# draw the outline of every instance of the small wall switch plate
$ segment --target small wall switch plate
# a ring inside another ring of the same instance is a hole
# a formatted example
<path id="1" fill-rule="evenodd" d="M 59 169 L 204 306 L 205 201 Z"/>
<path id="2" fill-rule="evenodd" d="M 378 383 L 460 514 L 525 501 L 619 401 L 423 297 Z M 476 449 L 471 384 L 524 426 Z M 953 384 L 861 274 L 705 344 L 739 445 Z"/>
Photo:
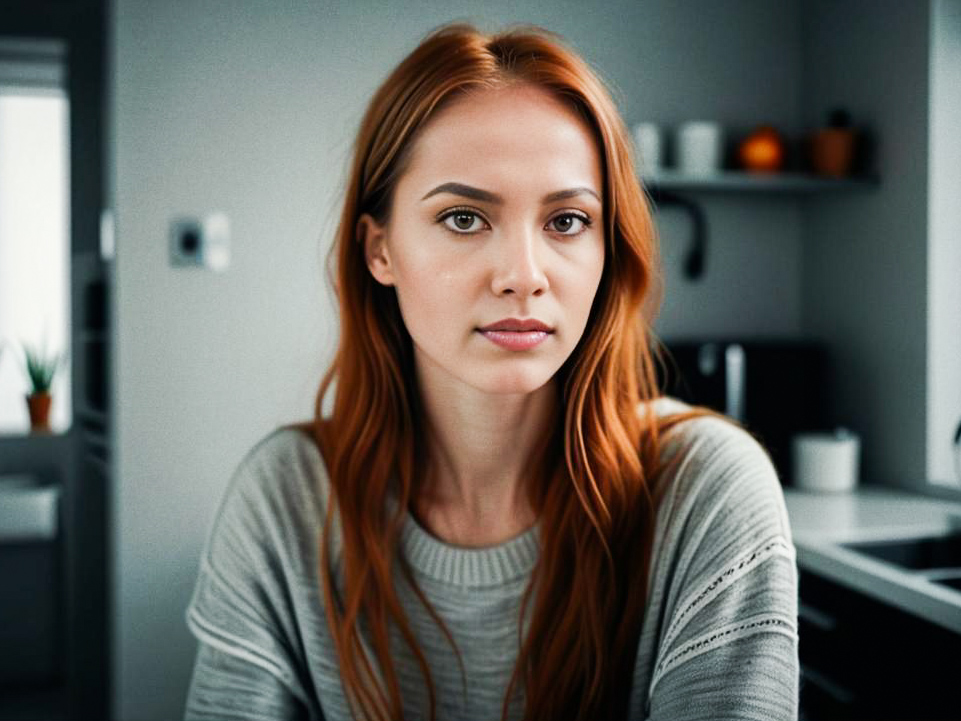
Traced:
<path id="1" fill-rule="evenodd" d="M 199 220 L 186 218 L 178 218 L 171 223 L 170 244 L 170 258 L 172 266 L 203 266 L 201 247 L 202 229 Z"/>
<path id="2" fill-rule="evenodd" d="M 219 212 L 206 215 L 202 224 L 203 250 L 203 262 L 206 267 L 216 272 L 224 272 L 230 264 L 230 235 L 229 220 L 226 214 Z"/>
<path id="3" fill-rule="evenodd" d="M 113 261 L 115 253 L 114 217 L 112 209 L 103 209 L 101 213 L 100 232 L 100 251 L 101 259 L 105 261 Z"/>
<path id="4" fill-rule="evenodd" d="M 174 219 L 171 224 L 170 241 L 170 254 L 171 264 L 176 267 L 184 267 L 188 266 L 205 267 L 216 272 L 224 272 L 230 264 L 230 230 L 228 217 L 223 212 L 213 212 L 200 219 L 184 217 Z"/>

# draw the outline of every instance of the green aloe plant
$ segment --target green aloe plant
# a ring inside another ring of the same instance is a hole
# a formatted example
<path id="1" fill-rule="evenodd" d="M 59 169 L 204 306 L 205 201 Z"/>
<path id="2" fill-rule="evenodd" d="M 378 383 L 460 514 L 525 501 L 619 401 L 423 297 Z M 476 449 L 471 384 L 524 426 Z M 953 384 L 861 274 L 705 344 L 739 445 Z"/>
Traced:
<path id="1" fill-rule="evenodd" d="M 31 394 L 41 394 L 49 392 L 54 376 L 60 364 L 65 358 L 65 354 L 57 354 L 50 356 L 30 348 L 22 343 L 26 360 L 26 370 L 32 389 Z"/>

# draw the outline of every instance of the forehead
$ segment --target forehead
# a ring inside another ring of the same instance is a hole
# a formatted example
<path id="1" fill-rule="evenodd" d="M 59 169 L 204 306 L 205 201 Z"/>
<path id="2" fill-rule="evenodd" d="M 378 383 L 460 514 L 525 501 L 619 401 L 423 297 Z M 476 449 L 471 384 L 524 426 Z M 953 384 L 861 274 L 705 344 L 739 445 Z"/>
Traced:
<path id="1" fill-rule="evenodd" d="M 432 118 L 421 132 L 412 149 L 411 163 L 405 176 L 408 187 L 451 180 L 502 185 L 537 187 L 538 192 L 547 186 L 588 185 L 601 194 L 601 156 L 590 125 L 571 107 L 545 89 L 527 85 L 494 90 L 485 90 L 457 98 Z"/>

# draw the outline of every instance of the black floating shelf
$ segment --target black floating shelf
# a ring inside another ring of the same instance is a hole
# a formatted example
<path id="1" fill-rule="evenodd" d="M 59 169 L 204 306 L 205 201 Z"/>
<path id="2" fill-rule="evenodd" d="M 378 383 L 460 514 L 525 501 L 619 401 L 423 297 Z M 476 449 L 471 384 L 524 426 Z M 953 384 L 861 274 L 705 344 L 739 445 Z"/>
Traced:
<path id="1" fill-rule="evenodd" d="M 647 187 L 670 191 L 739 192 L 749 192 L 787 194 L 855 190 L 876 188 L 880 183 L 879 177 L 872 175 L 837 179 L 799 172 L 764 173 L 730 170 L 701 175 L 690 174 L 672 170 L 664 170 L 654 173 L 641 175 L 642 183 Z"/>
<path id="2" fill-rule="evenodd" d="M 687 194 L 714 193 L 747 193 L 759 195 L 788 195 L 811 194 L 835 191 L 850 191 L 872 189 L 880 184 L 879 177 L 872 175 L 838 179 L 798 172 L 767 173 L 727 170 L 706 174 L 691 174 L 667 169 L 660 172 L 641 175 L 641 180 L 655 207 L 674 206 L 686 211 L 691 217 L 693 227 L 691 248 L 683 263 L 683 275 L 690 280 L 698 280 L 705 274 L 705 264 L 707 233 L 707 221 L 699 201 L 692 200 Z"/>

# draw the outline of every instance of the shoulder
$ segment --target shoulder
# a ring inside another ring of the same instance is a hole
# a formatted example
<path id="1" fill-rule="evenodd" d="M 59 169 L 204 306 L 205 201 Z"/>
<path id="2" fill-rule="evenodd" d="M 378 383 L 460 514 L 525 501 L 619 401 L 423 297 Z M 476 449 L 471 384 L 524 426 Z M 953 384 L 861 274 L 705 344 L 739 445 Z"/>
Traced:
<path id="1" fill-rule="evenodd" d="M 243 536 L 274 543 L 279 540 L 293 548 L 305 543 L 312 543 L 324 515 L 329 494 L 329 482 L 323 458 L 309 432 L 298 426 L 282 426 L 274 429 L 257 439 L 235 464 L 216 515 L 215 527 L 220 527 L 218 535 Z"/>
<path id="2" fill-rule="evenodd" d="M 662 436 L 660 460 L 664 464 L 665 484 L 664 512 L 703 520 L 712 519 L 710 531 L 723 536 L 750 533 L 782 536 L 790 543 L 791 535 L 781 483 L 768 452 L 750 432 L 733 421 L 716 415 L 705 415 L 684 420 L 674 425 Z M 671 397 L 662 397 L 648 403 L 661 421 L 692 410 L 692 406 Z"/>
<path id="3" fill-rule="evenodd" d="M 233 483 L 248 490 L 267 493 L 290 494 L 298 491 L 305 481 L 311 484 L 327 479 L 327 470 L 322 456 L 306 424 L 279 426 L 257 439 L 241 458 L 235 467 Z"/>
<path id="4" fill-rule="evenodd" d="M 710 687 L 712 696 L 699 702 L 732 708 L 743 704 L 742 689 L 754 684 L 765 703 L 789 702 L 796 672 L 797 561 L 780 482 L 769 455 L 749 431 L 723 416 L 706 415 L 678 421 L 662 436 L 665 477 L 664 493 L 657 511 L 651 566 L 649 632 L 656 640 L 646 701 L 651 716 L 672 715 L 674 707 Z M 653 401 L 659 420 L 684 413 L 693 407 L 670 398 Z M 722 676 L 732 678 L 732 669 L 739 669 L 736 689 L 718 696 Z M 752 664 L 736 663 L 744 654 L 778 661 Z M 785 716 L 779 709 L 770 718 Z"/>
<path id="5" fill-rule="evenodd" d="M 316 619 L 313 579 L 317 565 L 317 529 L 321 518 L 316 495 L 309 489 L 322 471 L 316 456 L 312 456 L 308 438 L 296 430 L 277 428 L 259 437 L 235 463 L 207 536 L 201 558 L 197 580 L 186 613 L 187 624 L 196 639 L 217 650 L 224 664 L 230 659 L 244 659 L 239 668 L 248 682 L 255 683 L 254 674 L 264 683 L 270 678 L 261 672 L 268 671 L 301 699 L 305 699 L 306 660 L 303 648 L 304 629 L 314 628 Z M 204 673 L 223 677 L 223 673 L 205 667 Z"/>
<path id="6" fill-rule="evenodd" d="M 716 413 L 691 417 L 672 423 L 673 418 L 699 408 L 666 395 L 648 402 L 641 403 L 638 408 L 639 414 L 653 412 L 662 428 L 668 428 L 661 436 L 661 460 L 665 461 L 677 455 L 687 461 L 687 470 L 682 474 L 687 480 L 704 482 L 714 475 L 711 471 L 733 463 L 738 465 L 744 470 L 751 469 L 780 485 L 776 471 L 767 451 L 749 431 L 731 419 Z"/>
<path id="7" fill-rule="evenodd" d="M 310 432 L 308 424 L 294 424 L 275 428 L 258 438 L 241 457 L 238 468 L 251 472 L 265 472 L 292 467 L 305 463 L 311 464 L 320 459 L 319 452 Z"/>
<path id="8" fill-rule="evenodd" d="M 681 614 L 686 624 L 697 608 L 700 621 L 690 624 L 688 632 L 712 632 L 719 618 L 734 612 L 749 614 L 770 611 L 790 625 L 796 594 L 796 555 L 781 483 L 768 453 L 746 429 L 723 417 L 708 415 L 681 421 L 664 435 L 664 491 L 657 509 L 651 572 L 653 589 L 664 595 L 668 615 Z M 684 412 L 692 407 L 671 400 L 658 404 L 663 415 Z"/>
<path id="9" fill-rule="evenodd" d="M 704 407 L 694 406 L 669 396 L 662 396 L 638 405 L 638 414 L 654 413 L 660 425 L 669 427 L 663 437 L 664 453 L 668 455 L 675 451 L 697 456 L 698 460 L 705 462 L 719 455 L 734 455 L 760 465 L 770 464 L 770 458 L 767 452 L 749 431 L 728 417 L 715 413 L 686 418 L 675 424 L 673 418 Z"/>

